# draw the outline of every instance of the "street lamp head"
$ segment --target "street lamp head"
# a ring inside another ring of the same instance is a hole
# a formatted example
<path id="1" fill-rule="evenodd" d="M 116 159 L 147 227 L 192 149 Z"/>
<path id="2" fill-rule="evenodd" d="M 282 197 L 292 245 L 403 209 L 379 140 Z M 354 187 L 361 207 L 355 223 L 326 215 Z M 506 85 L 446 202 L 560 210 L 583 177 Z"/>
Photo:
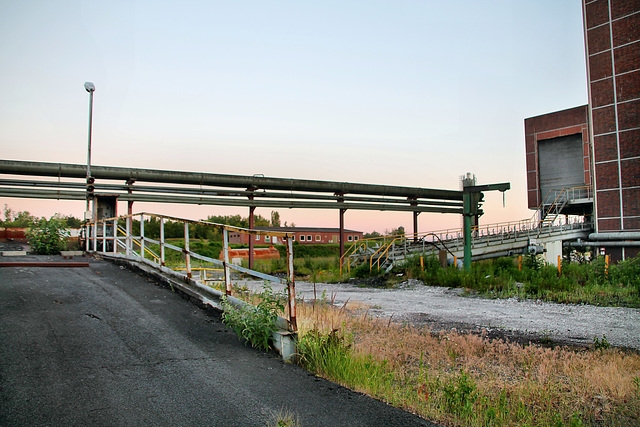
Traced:
<path id="1" fill-rule="evenodd" d="M 85 82 L 84 84 L 84 88 L 85 88 L 87 92 L 91 92 L 95 91 L 95 86 L 93 82 Z"/>

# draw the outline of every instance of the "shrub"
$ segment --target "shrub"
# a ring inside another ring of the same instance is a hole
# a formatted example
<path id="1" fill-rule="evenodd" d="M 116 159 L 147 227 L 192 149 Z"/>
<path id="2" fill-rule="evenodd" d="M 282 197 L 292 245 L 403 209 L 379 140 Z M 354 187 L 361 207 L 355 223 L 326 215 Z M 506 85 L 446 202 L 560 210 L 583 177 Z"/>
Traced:
<path id="1" fill-rule="evenodd" d="M 53 254 L 65 249 L 67 244 L 66 240 L 70 233 L 60 218 L 54 216 L 48 220 L 44 218 L 40 219 L 30 228 L 26 231 L 26 236 L 33 251 L 38 254 Z"/>
<path id="2" fill-rule="evenodd" d="M 223 297 L 223 305 L 224 311 L 222 316 L 223 322 L 232 328 L 240 337 L 245 339 L 254 347 L 267 351 L 270 347 L 270 342 L 272 335 L 277 329 L 277 323 L 278 313 L 284 312 L 284 305 L 277 294 L 273 293 L 270 287 L 265 286 L 263 292 L 257 296 L 262 300 L 257 306 L 247 305 L 236 307 L 229 302 L 226 297 Z"/>

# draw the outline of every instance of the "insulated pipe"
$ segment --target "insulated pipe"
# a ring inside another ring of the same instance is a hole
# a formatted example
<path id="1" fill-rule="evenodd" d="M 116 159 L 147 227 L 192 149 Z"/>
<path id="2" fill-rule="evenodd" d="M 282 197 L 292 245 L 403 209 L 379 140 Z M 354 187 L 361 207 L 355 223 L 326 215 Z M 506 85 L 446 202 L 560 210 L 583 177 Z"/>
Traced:
<path id="1" fill-rule="evenodd" d="M 227 175 L 195 172 L 142 169 L 102 166 L 92 166 L 92 176 L 98 179 L 126 180 L 133 179 L 140 181 L 200 185 L 208 185 L 226 187 L 271 189 L 275 190 L 362 194 L 388 196 L 426 198 L 448 200 L 462 200 L 462 191 L 354 183 L 329 181 L 291 179 L 256 176 Z M 0 160 L 0 173 L 8 174 L 65 177 L 86 178 L 86 166 L 74 164 L 39 162 Z"/>
<path id="2" fill-rule="evenodd" d="M 589 234 L 588 239 L 592 240 L 601 241 L 608 241 L 631 240 L 640 240 L 640 232 L 613 232 L 609 233 L 593 233 Z"/>
<path id="3" fill-rule="evenodd" d="M 596 242 L 584 241 L 580 241 L 578 242 L 564 242 L 563 245 L 565 247 L 640 247 L 640 241 L 600 241 Z"/>
<path id="4" fill-rule="evenodd" d="M 342 203 L 284 200 L 248 200 L 213 197 L 185 196 L 178 195 L 130 194 L 118 194 L 118 201 L 128 201 L 132 200 L 142 202 L 165 203 L 175 203 L 209 205 L 259 207 L 282 208 L 333 209 L 375 210 L 384 211 L 451 213 L 458 214 L 462 213 L 461 208 L 445 207 L 414 206 L 368 203 L 352 203 L 346 202 Z M 0 197 L 37 198 L 49 198 L 63 200 L 85 200 L 85 192 L 69 191 L 0 188 Z"/>

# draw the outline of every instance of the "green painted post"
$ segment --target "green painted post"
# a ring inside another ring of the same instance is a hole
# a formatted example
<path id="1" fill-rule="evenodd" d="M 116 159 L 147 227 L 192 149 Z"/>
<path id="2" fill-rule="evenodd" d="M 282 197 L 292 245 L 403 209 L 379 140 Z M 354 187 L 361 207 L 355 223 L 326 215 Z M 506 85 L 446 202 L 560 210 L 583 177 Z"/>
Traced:
<path id="1" fill-rule="evenodd" d="M 463 194 L 463 223 L 464 245 L 464 258 L 463 265 L 465 270 L 468 271 L 470 270 L 472 253 L 471 252 L 471 244 L 472 240 L 471 233 L 471 220 L 472 216 L 471 207 L 471 200 L 472 196 L 471 193 L 465 192 Z"/>

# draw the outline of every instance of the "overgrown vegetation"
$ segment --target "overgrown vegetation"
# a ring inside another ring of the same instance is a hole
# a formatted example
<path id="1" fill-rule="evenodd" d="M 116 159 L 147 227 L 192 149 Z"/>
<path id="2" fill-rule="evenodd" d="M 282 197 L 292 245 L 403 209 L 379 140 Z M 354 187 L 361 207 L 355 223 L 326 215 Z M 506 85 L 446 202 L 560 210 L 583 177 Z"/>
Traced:
<path id="1" fill-rule="evenodd" d="M 284 305 L 280 296 L 274 293 L 270 287 L 265 286 L 262 293 L 257 295 L 258 302 L 257 307 L 249 304 L 240 306 L 233 305 L 226 297 L 223 297 L 223 313 L 222 318 L 224 323 L 233 329 L 240 337 L 244 339 L 254 347 L 265 350 L 269 350 L 272 335 L 277 329 L 277 320 L 279 313 L 284 313 Z"/>
<path id="2" fill-rule="evenodd" d="M 424 257 L 421 267 L 420 257 L 409 258 L 405 264 L 392 272 L 391 277 L 395 277 L 399 274 L 405 277 L 418 279 L 429 285 L 461 287 L 489 298 L 530 298 L 565 303 L 584 303 L 607 306 L 640 307 L 640 257 L 625 260 L 617 264 L 611 264 L 606 272 L 604 256 L 589 263 L 573 263 L 563 262 L 560 275 L 557 267 L 544 264 L 540 258 L 535 256 L 523 257 L 521 268 L 517 257 L 507 257 L 473 263 L 469 272 L 450 266 L 443 268 L 435 257 Z M 364 272 L 368 274 L 368 267 Z"/>
<path id="3" fill-rule="evenodd" d="M 341 308 L 334 307 L 325 299 L 298 305 L 300 363 L 308 370 L 350 388 L 370 395 L 444 425 L 475 426 L 636 425 L 640 422 L 640 356 L 636 353 L 627 353 L 605 346 L 606 338 L 595 340 L 593 349 L 544 348 L 536 345 L 524 346 L 474 335 L 439 333 L 369 317 L 365 307 L 350 303 Z"/>
<path id="4" fill-rule="evenodd" d="M 33 223 L 26 233 L 26 236 L 33 252 L 40 254 L 54 254 L 66 249 L 68 245 L 67 240 L 69 233 L 63 220 L 54 216 L 48 220 L 43 218 Z"/>

